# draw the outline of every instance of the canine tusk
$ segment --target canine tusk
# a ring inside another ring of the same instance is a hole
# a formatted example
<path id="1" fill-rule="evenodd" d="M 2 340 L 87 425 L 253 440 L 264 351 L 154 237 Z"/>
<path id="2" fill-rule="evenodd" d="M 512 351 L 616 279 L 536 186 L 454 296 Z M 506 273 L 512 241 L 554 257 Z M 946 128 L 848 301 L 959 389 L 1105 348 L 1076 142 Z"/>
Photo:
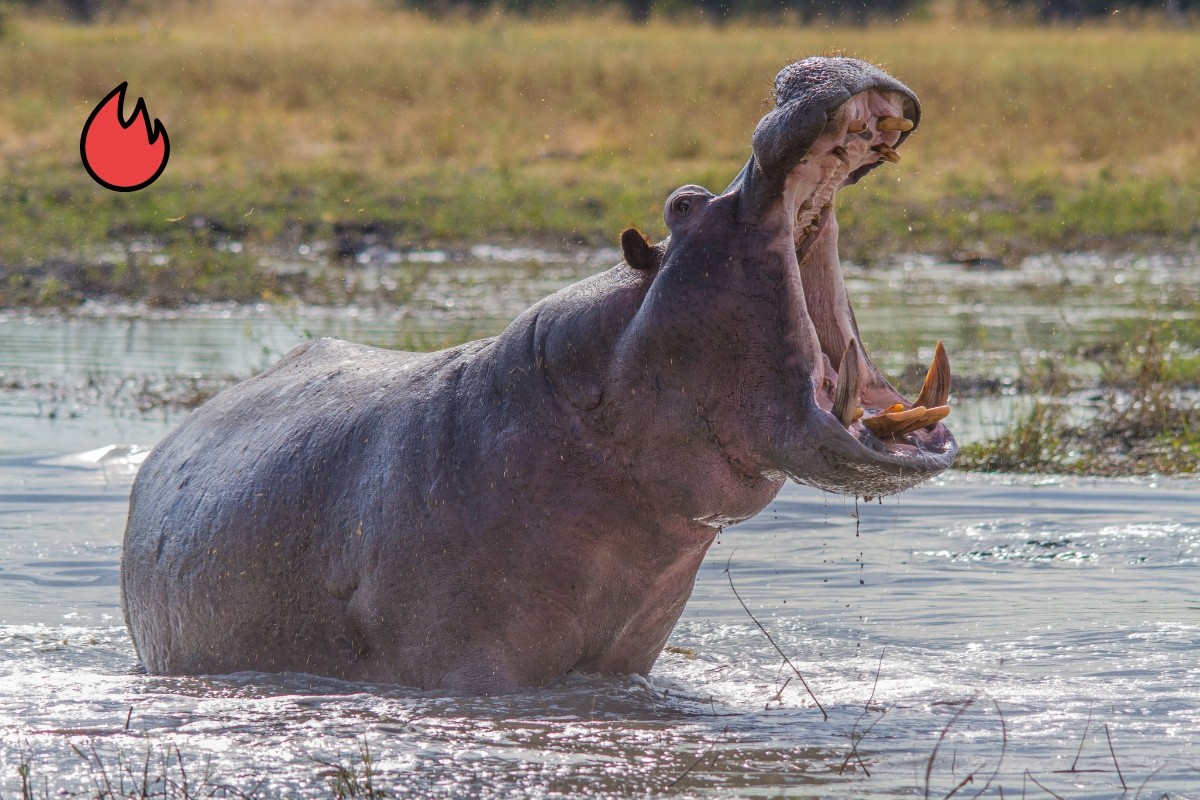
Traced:
<path id="1" fill-rule="evenodd" d="M 942 341 L 938 341 L 933 358 L 916 404 L 930 409 L 946 405 L 951 389 L 951 373 L 949 361 Z"/>
<path id="2" fill-rule="evenodd" d="M 830 152 L 847 166 L 850 166 L 850 160 L 849 155 L 845 148 L 840 146 L 835 146 Z"/>
<path id="3" fill-rule="evenodd" d="M 832 412 L 845 427 L 849 427 L 863 413 L 859 405 L 859 400 L 863 371 L 860 353 L 856 340 L 851 338 L 839 365 L 837 386 L 835 392 Z"/>

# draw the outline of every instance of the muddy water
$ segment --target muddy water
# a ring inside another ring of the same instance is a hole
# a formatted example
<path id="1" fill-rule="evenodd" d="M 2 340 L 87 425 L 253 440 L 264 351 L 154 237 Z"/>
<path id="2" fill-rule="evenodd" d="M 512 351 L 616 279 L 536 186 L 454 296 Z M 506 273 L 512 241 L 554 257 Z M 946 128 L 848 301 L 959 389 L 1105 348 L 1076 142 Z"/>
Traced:
<path id="1" fill-rule="evenodd" d="M 118 779 L 125 764 L 140 777 L 149 752 L 151 777 L 229 785 L 265 796 L 330 796 L 330 764 L 360 765 L 367 745 L 378 785 L 420 796 L 502 797 L 609 796 L 839 797 L 976 795 L 1092 797 L 1143 796 L 1200 797 L 1200 486 L 1195 481 L 1022 479 L 958 475 L 870 506 L 791 485 L 756 519 L 725 531 L 705 562 L 692 600 L 649 682 L 624 678 L 577 678 L 545 690 L 492 699 L 441 696 L 398 688 L 344 684 L 297 675 L 167 679 L 142 675 L 121 622 L 117 591 L 119 547 L 130 485 L 142 453 L 177 423 L 181 412 L 140 413 L 86 389 L 113 375 L 135 379 L 245 374 L 315 333 L 397 344 L 423 336 L 486 335 L 546 286 L 589 270 L 588 266 L 527 267 L 536 277 L 458 293 L 454 279 L 396 312 L 230 309 L 159 315 L 99 308 L 74 318 L 0 317 L 0 371 L 21 377 L 21 389 L 0 394 L 0 796 L 18 796 L 20 763 L 29 763 L 35 786 L 75 791 Z M 1113 284 L 1114 264 L 1082 261 L 1053 266 L 1076 274 L 1062 289 L 1070 302 L 1035 301 L 1050 266 L 1030 264 L 1028 274 L 980 275 L 949 266 L 905 267 L 851 275 L 864 337 L 881 362 L 899 366 L 940 336 L 953 355 L 1004 370 L 1067 339 L 1101 339 L 1122 323 L 1186 318 L 1187 279 L 1174 265 L 1115 265 L 1162 301 L 1138 306 Z M 488 265 L 460 266 L 466 285 L 486 285 Z M 778 646 L 777 650 L 740 605 L 728 579 Z M 808 693 L 779 650 L 808 682 Z"/>

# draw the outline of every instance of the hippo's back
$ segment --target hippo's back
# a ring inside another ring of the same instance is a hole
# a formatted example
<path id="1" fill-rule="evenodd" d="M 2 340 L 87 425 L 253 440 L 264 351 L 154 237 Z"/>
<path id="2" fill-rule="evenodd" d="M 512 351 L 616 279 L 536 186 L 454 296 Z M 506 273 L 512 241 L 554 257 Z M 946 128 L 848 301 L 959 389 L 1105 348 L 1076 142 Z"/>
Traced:
<path id="1" fill-rule="evenodd" d="M 486 341 L 432 354 L 402 353 L 325 339 L 300 347 L 267 371 L 214 397 L 153 450 L 134 483 L 123 550 L 121 581 L 125 618 L 143 664 L 154 674 L 226 673 L 243 670 L 300 671 L 355 678 L 371 675 L 354 664 L 370 660 L 371 636 L 354 606 L 365 565 L 378 557 L 379 537 L 362 535 L 398 519 L 420 519 L 422 488 L 436 479 L 438 440 L 465 371 Z"/>

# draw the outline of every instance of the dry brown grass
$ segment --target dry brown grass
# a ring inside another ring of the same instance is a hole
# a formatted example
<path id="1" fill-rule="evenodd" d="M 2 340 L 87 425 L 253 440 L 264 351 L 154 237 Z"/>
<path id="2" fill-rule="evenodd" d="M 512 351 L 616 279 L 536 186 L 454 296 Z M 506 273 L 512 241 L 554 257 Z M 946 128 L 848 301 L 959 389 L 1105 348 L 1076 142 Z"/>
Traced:
<path id="1" fill-rule="evenodd" d="M 993 29 L 940 22 L 865 29 L 783 29 L 655 24 L 641 28 L 607 17 L 536 23 L 499 17 L 438 23 L 364 2 L 238 4 L 225 0 L 138 21 L 92 27 L 65 26 L 46 20 L 20 20 L 0 49 L 0 152 L 18 158 L 75 160 L 78 131 L 89 107 L 124 78 L 171 130 L 178 158 L 171 170 L 184 178 L 207 177 L 234 169 L 250 176 L 308 163 L 407 173 L 438 161 L 466 168 L 579 158 L 590 168 L 684 172 L 734 169 L 746 154 L 749 132 L 765 108 L 774 72 L 786 62 L 815 52 L 844 51 L 881 63 L 916 89 L 925 103 L 926 122 L 907 148 L 904 179 L 928 185 L 960 174 L 983 180 L 1051 175 L 1074 179 L 1107 169 L 1168 177 L 1200 161 L 1200 120 L 1192 107 L 1200 91 L 1200 39 L 1192 31 L 1097 29 Z"/>
<path id="2" fill-rule="evenodd" d="M 785 62 L 814 53 L 846 52 L 879 62 L 916 89 L 926 108 L 922 128 L 904 147 L 904 164 L 845 192 L 843 222 L 852 256 L 894 247 L 952 250 L 982 241 L 995 250 L 1095 243 L 1107 236 L 1186 239 L 1199 210 L 1200 119 L 1193 107 L 1200 90 L 1200 39 L 1193 31 L 1156 28 L 1037 29 L 933 20 L 857 29 L 653 23 L 639 28 L 616 16 L 530 22 L 501 16 L 436 22 L 365 0 L 238 2 L 215 0 L 116 23 L 81 28 L 35 17 L 11 19 L 0 53 L 0 212 L 9 240 L 0 244 L 0 261 L 50 257 L 130 231 L 172 236 L 172 221 L 193 213 L 235 221 L 269 238 L 292 224 L 310 228 L 346 220 L 392 219 L 412 240 L 569 237 L 607 243 L 628 223 L 661 235 L 661 202 L 673 187 L 692 181 L 721 190 L 747 157 L 750 133 L 769 102 L 772 77 Z M 78 133 L 91 107 L 122 79 L 164 121 L 172 140 L 168 170 L 151 190 L 118 199 L 90 184 L 78 163 Z"/>

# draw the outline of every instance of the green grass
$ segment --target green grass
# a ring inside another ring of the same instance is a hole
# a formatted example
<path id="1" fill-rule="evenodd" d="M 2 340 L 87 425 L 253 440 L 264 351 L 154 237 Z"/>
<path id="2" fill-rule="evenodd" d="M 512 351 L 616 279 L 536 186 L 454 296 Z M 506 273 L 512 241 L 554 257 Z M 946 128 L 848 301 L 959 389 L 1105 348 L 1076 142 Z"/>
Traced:
<path id="1" fill-rule="evenodd" d="M 1171 28 L 1025 28 L 935 19 L 862 29 L 733 24 L 721 29 L 688 23 L 633 26 L 616 16 L 530 22 L 501 16 L 435 22 L 369 2 L 240 4 L 218 1 L 85 28 L 38 18 L 10 16 L 0 46 L 0 245 L 0 305 L 73 301 L 35 271 L 49 263 L 97 261 L 112 242 L 149 238 L 200 253 L 206 244 L 196 226 L 254 244 L 330 238 L 336 229 L 375 226 L 396 246 L 437 245 L 499 239 L 610 244 L 628 224 L 662 237 L 661 204 L 672 188 L 692 181 L 720 191 L 745 160 L 753 127 L 768 106 L 771 81 L 779 66 L 805 55 L 838 49 L 880 62 L 917 90 L 926 111 L 920 131 L 903 147 L 904 162 L 842 193 L 843 244 L 848 256 L 867 261 L 897 250 L 1005 254 L 1069 247 L 1183 247 L 1192 239 L 1200 208 L 1200 120 L 1191 110 L 1200 90 L 1200 36 Z M 78 135 L 89 110 L 122 79 L 164 123 L 172 140 L 171 163 L 156 185 L 135 194 L 112 193 L 91 183 L 78 161 Z M 243 299 L 288 287 L 254 288 L 261 275 L 251 267 L 248 281 L 214 275 L 235 265 L 210 264 L 171 276 L 194 284 L 177 298 Z M 33 286 L 10 286 L 8 277 L 32 271 Z"/>

